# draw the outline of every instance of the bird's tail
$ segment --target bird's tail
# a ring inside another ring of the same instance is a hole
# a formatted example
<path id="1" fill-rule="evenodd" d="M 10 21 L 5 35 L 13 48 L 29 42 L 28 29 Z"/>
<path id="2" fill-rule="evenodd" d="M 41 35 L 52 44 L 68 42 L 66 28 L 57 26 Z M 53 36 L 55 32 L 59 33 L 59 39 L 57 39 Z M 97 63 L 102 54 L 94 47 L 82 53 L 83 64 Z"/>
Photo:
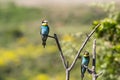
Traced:
<path id="1" fill-rule="evenodd" d="M 42 44 L 45 49 L 46 44 L 47 43 L 43 41 Z"/>
<path id="2" fill-rule="evenodd" d="M 83 80 L 84 76 L 84 73 L 81 72 L 81 80 Z"/>
<path id="3" fill-rule="evenodd" d="M 85 71 L 86 71 L 86 69 L 82 64 L 81 67 L 81 80 L 83 80 Z"/>
<path id="4" fill-rule="evenodd" d="M 81 80 L 83 80 L 84 75 L 82 71 L 83 66 L 81 64 Z"/>
<path id="5" fill-rule="evenodd" d="M 47 36 L 42 36 L 42 44 L 45 49 L 46 44 Z"/>
<path id="6" fill-rule="evenodd" d="M 84 76 L 84 74 L 81 74 L 81 80 L 83 80 Z"/>

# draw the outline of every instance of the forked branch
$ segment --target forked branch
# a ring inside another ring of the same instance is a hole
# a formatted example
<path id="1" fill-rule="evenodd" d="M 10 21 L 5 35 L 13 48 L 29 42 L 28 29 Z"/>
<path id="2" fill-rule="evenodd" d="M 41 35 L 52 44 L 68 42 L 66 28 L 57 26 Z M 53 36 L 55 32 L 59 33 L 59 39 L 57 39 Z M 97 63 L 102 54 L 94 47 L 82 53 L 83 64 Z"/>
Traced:
<path id="1" fill-rule="evenodd" d="M 81 47 L 78 51 L 78 52 L 71 65 L 69 68 L 69 70 L 73 70 L 72 69 L 74 66 L 81 52 L 90 38 L 96 30 L 101 24 L 98 24 L 90 33 L 87 37 L 83 43 Z"/>
<path id="2" fill-rule="evenodd" d="M 71 65 L 69 66 L 68 60 L 66 63 L 66 60 L 63 54 L 59 41 L 56 34 L 54 34 L 54 37 L 52 36 L 48 36 L 48 37 L 56 39 L 55 40 L 59 50 L 61 59 L 64 67 L 66 71 L 66 80 L 69 80 L 70 78 L 70 72 L 73 68 L 74 67 L 77 60 L 78 59 L 81 52 L 87 43 L 90 38 L 96 30 L 100 25 L 99 23 L 90 33 L 86 38 L 82 45 L 78 51 Z M 90 71 L 91 71 L 91 70 L 90 69 Z"/>

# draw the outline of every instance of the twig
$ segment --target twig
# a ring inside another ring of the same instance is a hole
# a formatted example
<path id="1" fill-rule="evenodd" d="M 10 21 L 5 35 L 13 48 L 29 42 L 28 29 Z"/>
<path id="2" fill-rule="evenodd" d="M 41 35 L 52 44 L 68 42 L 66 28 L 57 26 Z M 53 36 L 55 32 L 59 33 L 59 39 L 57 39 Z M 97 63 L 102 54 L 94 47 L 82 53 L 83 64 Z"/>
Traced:
<path id="1" fill-rule="evenodd" d="M 93 80 L 96 80 L 97 76 L 96 78 L 96 40 L 94 40 L 93 43 L 93 59 L 92 64 L 92 68 L 93 74 L 92 72 L 93 78 Z"/>
<path id="2" fill-rule="evenodd" d="M 94 40 L 93 43 L 93 52 L 92 56 L 93 54 L 92 60 L 93 58 L 92 63 L 92 69 L 88 68 L 88 66 L 84 65 L 83 66 L 87 69 L 90 74 L 92 74 L 92 80 L 96 80 L 103 72 L 102 71 L 97 74 L 96 71 L 96 40 Z"/>
<path id="3" fill-rule="evenodd" d="M 77 59 L 79 56 L 81 52 L 85 46 L 89 39 L 96 30 L 101 24 L 98 24 L 91 32 L 85 40 L 82 45 L 78 52 L 71 65 L 69 68 L 69 70 L 73 70 L 72 69 L 74 66 L 77 60 Z"/>
<path id="4" fill-rule="evenodd" d="M 96 77 L 97 77 L 103 74 L 102 70 L 101 73 L 100 71 L 97 75 L 96 73 Z"/>
<path id="5" fill-rule="evenodd" d="M 65 69 L 67 69 L 67 66 L 64 55 L 63 54 L 59 41 L 56 34 L 54 34 L 54 37 L 56 41 L 58 48 L 60 52 L 60 56 L 63 63 Z"/>
<path id="6" fill-rule="evenodd" d="M 88 71 L 91 75 L 92 71 L 93 73 L 92 69 L 88 68 L 88 66 L 84 65 L 83 65 Z"/>
<path id="7" fill-rule="evenodd" d="M 54 38 L 53 36 L 49 36 L 47 37 L 53 38 L 55 39 L 59 50 L 61 59 L 64 67 L 66 71 L 66 80 L 67 80 L 71 79 L 69 78 L 70 76 L 70 72 L 73 68 L 74 67 L 77 60 L 81 52 L 85 46 L 89 39 L 100 25 L 99 23 L 90 33 L 87 37 L 83 43 L 81 47 L 77 53 L 76 56 L 73 61 L 71 65 L 69 66 L 68 60 L 66 63 L 66 61 L 62 51 L 59 41 L 56 34 L 54 34 Z"/>
<path id="8" fill-rule="evenodd" d="M 48 35 L 48 37 L 52 38 L 56 38 L 55 37 Z"/>
<path id="9" fill-rule="evenodd" d="M 102 74 L 104 72 L 101 72 L 97 74 L 96 71 L 96 40 L 94 40 L 93 45 L 93 57 L 92 68 L 92 72 L 93 70 L 92 75 L 92 80 L 96 80 L 98 77 L 98 76 Z"/>

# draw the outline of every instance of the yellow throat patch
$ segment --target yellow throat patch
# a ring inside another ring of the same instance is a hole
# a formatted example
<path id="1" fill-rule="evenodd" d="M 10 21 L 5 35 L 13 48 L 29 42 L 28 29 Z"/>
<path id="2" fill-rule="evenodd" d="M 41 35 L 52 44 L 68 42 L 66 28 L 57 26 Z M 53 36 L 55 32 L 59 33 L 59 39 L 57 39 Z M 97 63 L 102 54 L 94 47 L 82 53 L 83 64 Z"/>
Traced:
<path id="1" fill-rule="evenodd" d="M 43 26 L 49 25 L 46 23 L 42 23 Z"/>
<path id="2" fill-rule="evenodd" d="M 90 56 L 85 54 L 82 56 L 86 57 Z"/>

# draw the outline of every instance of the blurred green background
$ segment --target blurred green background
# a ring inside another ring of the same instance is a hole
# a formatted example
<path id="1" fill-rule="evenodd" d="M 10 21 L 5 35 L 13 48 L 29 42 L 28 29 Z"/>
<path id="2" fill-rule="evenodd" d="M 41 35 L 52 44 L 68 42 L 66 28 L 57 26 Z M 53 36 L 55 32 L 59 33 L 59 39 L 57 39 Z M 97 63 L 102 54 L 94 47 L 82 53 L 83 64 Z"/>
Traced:
<path id="1" fill-rule="evenodd" d="M 71 0 L 70 2 L 66 0 L 57 1 L 55 0 L 48 1 L 36 0 L 1 0 L 0 3 L 0 80 L 65 80 L 65 71 L 60 58 L 58 50 L 56 45 L 55 40 L 49 38 L 47 41 L 47 45 L 45 49 L 41 44 L 41 38 L 39 33 L 40 29 L 41 21 L 45 19 L 49 20 L 50 31 L 50 35 L 53 35 L 54 33 L 58 34 L 59 39 L 66 59 L 67 60 L 71 63 L 73 60 L 75 56 L 77 51 L 80 47 L 83 41 L 85 40 L 86 36 L 93 28 L 97 23 L 101 22 L 102 24 L 100 28 L 97 31 L 91 38 L 83 51 L 87 50 L 91 53 L 92 53 L 92 47 L 93 39 L 97 38 L 97 72 L 102 71 L 103 71 L 103 75 L 102 75 L 97 79 L 100 80 L 120 80 L 120 67 L 119 69 L 120 63 L 120 42 L 119 44 L 120 38 L 120 13 L 119 4 L 119 0 L 116 0 L 116 4 L 107 0 L 104 2 L 98 0 L 92 1 L 86 0 L 82 1 L 76 0 Z M 74 69 L 72 70 L 70 80 L 81 80 L 80 75 L 80 68 L 81 60 L 78 60 L 76 65 Z M 92 76 L 86 72 L 85 76 L 85 80 L 91 80 Z M 90 68 L 91 66 L 91 61 L 89 66 Z M 93 56 L 90 54 L 91 58 Z M 82 55 L 83 52 L 80 54 Z"/>

